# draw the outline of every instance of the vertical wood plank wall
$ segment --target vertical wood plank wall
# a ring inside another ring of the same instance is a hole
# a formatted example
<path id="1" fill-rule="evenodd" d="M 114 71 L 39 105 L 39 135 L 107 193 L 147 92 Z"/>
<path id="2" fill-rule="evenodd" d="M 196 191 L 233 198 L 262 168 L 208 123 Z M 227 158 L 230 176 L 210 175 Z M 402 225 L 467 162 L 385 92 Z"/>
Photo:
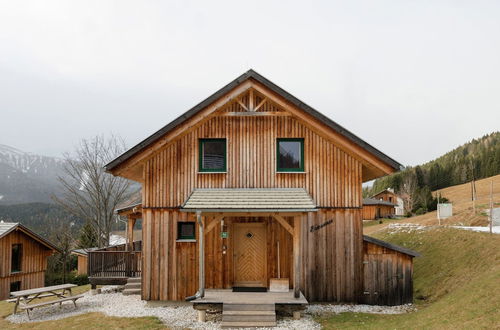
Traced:
<path id="1" fill-rule="evenodd" d="M 232 102 L 217 115 L 168 144 L 145 163 L 143 177 L 143 300 L 181 300 L 197 291 L 197 243 L 176 242 L 177 221 L 194 221 L 193 215 L 180 212 L 179 208 L 189 196 L 194 188 L 223 188 L 302 187 L 306 189 L 320 210 L 308 215 L 307 223 L 303 223 L 304 239 L 302 243 L 303 263 L 301 289 L 310 301 L 356 301 L 362 286 L 362 233 L 361 228 L 362 186 L 362 166 L 360 162 L 338 148 L 330 141 L 320 136 L 293 117 L 287 116 L 236 117 L 232 116 L 219 116 L 225 112 L 239 112 L 242 107 Z M 223 257 L 219 225 L 206 239 L 206 287 L 226 288 L 232 285 L 232 250 Z M 198 173 L 198 142 L 199 138 L 227 138 L 227 173 Z M 276 173 L 276 139 L 283 137 L 304 138 L 305 173 Z M 287 250 L 290 256 L 291 242 L 287 237 L 288 233 L 273 220 L 264 219 L 269 222 L 268 231 L 270 239 L 276 240 L 276 234 L 284 243 L 282 248 Z M 268 277 L 276 276 L 275 242 L 268 242 Z M 291 278 L 291 259 L 282 258 L 282 269 Z M 271 103 L 266 103 L 259 111 L 283 111 Z M 333 223 L 310 233 L 310 226 L 319 225 L 331 219 Z M 286 256 L 286 250 L 280 256 Z"/>
<path id="2" fill-rule="evenodd" d="M 88 257 L 86 256 L 77 255 L 77 274 L 80 275 L 86 275 L 88 270 L 87 271 L 88 263 Z"/>
<path id="3" fill-rule="evenodd" d="M 395 214 L 395 209 L 393 206 L 383 205 L 364 205 L 362 210 L 363 216 L 363 220 L 373 220 L 377 219 L 377 210 L 380 209 L 380 217 L 387 217 L 391 216 Z"/>
<path id="4" fill-rule="evenodd" d="M 44 287 L 45 271 L 47 267 L 47 257 L 53 253 L 48 249 L 25 234 L 19 231 L 14 231 L 0 239 L 0 300 L 9 298 L 10 283 L 18 281 L 21 281 L 21 290 L 39 287 Z M 11 258 L 12 244 L 22 244 L 22 259 L 21 272 L 17 273 L 11 274 Z"/>
<path id="5" fill-rule="evenodd" d="M 412 257 L 402 253 L 369 242 L 363 241 L 364 257 L 363 271 L 364 277 L 363 286 L 363 302 L 368 304 L 381 305 L 399 305 L 413 302 L 413 264 Z"/>

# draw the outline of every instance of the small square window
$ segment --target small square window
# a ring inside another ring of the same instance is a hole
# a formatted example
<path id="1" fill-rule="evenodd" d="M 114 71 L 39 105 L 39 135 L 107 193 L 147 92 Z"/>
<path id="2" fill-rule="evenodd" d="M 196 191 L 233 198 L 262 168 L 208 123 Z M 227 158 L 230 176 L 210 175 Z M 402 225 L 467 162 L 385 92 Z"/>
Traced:
<path id="1" fill-rule="evenodd" d="M 191 239 L 189 240 L 195 239 L 195 222 L 178 222 L 178 239 L 180 240 L 184 240 Z"/>
<path id="2" fill-rule="evenodd" d="M 304 172 L 304 139 L 300 138 L 281 138 L 277 140 L 277 172 Z"/>
<path id="3" fill-rule="evenodd" d="M 199 172 L 226 172 L 226 139 L 199 139 Z"/>
<path id="4" fill-rule="evenodd" d="M 22 267 L 22 244 L 14 244 L 12 245 L 11 258 L 11 273 L 20 272 Z"/>

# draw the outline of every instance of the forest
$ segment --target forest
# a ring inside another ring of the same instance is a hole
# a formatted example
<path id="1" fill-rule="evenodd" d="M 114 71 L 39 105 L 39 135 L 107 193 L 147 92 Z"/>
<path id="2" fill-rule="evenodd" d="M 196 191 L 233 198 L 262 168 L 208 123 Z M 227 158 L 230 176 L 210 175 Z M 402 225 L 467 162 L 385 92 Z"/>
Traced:
<path id="1" fill-rule="evenodd" d="M 500 174 L 500 132 L 494 132 L 460 146 L 436 159 L 418 166 L 409 166 L 400 172 L 375 180 L 373 186 L 364 189 L 364 196 L 371 196 L 387 188 L 392 188 L 405 199 L 405 208 L 409 214 L 420 214 L 436 209 L 437 199 L 432 196 L 431 192 L 448 187 Z"/>

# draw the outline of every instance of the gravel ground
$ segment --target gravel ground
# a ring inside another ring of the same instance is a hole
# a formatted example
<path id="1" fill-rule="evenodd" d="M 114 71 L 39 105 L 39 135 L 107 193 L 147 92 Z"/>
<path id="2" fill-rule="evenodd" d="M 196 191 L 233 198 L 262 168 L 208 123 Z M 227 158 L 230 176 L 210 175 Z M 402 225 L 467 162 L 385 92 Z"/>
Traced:
<path id="1" fill-rule="evenodd" d="M 159 318 L 164 324 L 176 329 L 220 329 L 221 313 L 207 313 L 207 323 L 197 323 L 197 312 L 189 305 L 174 307 L 147 307 L 145 301 L 140 300 L 140 296 L 125 296 L 117 292 L 115 287 L 105 287 L 101 294 L 93 295 L 86 293 L 84 297 L 77 301 L 78 308 L 74 309 L 73 304 L 64 303 L 62 309 L 56 305 L 34 309 L 32 313 L 33 320 L 29 320 L 24 312 L 9 316 L 7 320 L 13 323 L 21 323 L 36 322 L 59 319 L 91 312 L 101 312 L 108 316 L 125 317 L 133 317 L 154 316 Z M 297 321 L 290 318 L 280 318 L 277 325 L 274 329 L 320 329 L 320 325 L 313 320 L 313 315 L 349 312 L 388 314 L 396 314 L 409 312 L 415 309 L 410 305 L 398 306 L 394 307 L 361 305 L 348 305 L 317 304 L 309 306 L 304 317 Z"/>
<path id="2" fill-rule="evenodd" d="M 409 223 L 392 223 L 394 224 L 389 224 L 388 228 L 388 232 L 389 234 L 393 234 L 402 232 L 404 233 L 408 233 L 416 231 L 420 231 L 428 229 L 432 227 L 415 224 Z"/>

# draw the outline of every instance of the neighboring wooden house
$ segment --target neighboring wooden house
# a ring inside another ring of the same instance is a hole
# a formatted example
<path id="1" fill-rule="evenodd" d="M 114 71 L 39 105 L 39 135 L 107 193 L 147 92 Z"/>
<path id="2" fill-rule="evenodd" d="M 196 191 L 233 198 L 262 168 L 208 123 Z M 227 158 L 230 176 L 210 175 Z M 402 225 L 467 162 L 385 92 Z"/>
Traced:
<path id="1" fill-rule="evenodd" d="M 268 288 L 272 278 L 278 277 L 278 268 L 282 278 L 289 278 L 293 295 L 297 300 L 305 298 L 311 301 L 348 302 L 364 302 L 364 248 L 362 228 L 362 183 L 398 171 L 400 164 L 252 70 L 250 70 L 107 165 L 106 171 L 142 183 L 142 203 L 119 210 L 124 216 L 128 211 L 131 219 L 142 217 L 142 298 L 146 300 L 182 300 L 197 293 L 197 297 L 203 296 L 206 289 L 230 289 L 236 287 Z M 386 272 L 371 276 L 385 276 L 390 280 L 393 274 Z M 93 251 L 98 269 L 98 253 Z"/>
<path id="2" fill-rule="evenodd" d="M 59 249 L 57 247 L 19 223 L 9 223 L 1 221 L 0 224 L 0 300 L 9 298 L 10 292 L 40 287 L 43 287 L 45 283 L 45 273 L 47 266 L 47 258 Z"/>
<path id="3" fill-rule="evenodd" d="M 88 248 L 84 249 L 76 249 L 70 252 L 77 257 L 77 275 L 87 275 L 88 269 L 88 252 L 97 250 L 97 248 Z"/>
<path id="4" fill-rule="evenodd" d="M 404 203 L 402 198 L 394 192 L 394 189 L 390 188 L 388 188 L 382 191 L 381 191 L 376 194 L 375 194 L 370 198 L 377 199 L 381 199 L 390 203 L 396 204 L 395 205 L 395 210 L 394 215 L 399 216 L 403 216 L 405 215 L 404 208 Z"/>
<path id="5" fill-rule="evenodd" d="M 395 214 L 395 208 L 396 204 L 380 199 L 368 198 L 363 198 L 363 220 L 375 220 L 381 218 L 392 218 Z"/>

